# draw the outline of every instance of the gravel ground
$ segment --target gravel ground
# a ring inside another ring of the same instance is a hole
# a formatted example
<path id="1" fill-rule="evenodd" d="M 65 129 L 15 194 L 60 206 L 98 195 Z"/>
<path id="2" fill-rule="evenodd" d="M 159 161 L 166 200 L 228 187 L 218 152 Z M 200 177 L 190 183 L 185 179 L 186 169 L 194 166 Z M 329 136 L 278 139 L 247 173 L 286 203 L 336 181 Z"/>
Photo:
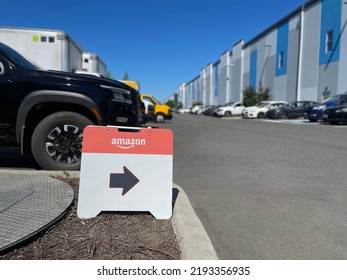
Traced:
<path id="1" fill-rule="evenodd" d="M 78 178 L 63 178 L 59 178 L 71 185 L 75 192 L 75 200 L 72 207 L 64 218 L 42 235 L 33 240 L 28 244 L 0 256 L 0 260 L 115 260 L 180 260 L 180 252 L 177 240 L 173 229 L 171 220 L 157 220 L 147 213 L 103 213 L 93 219 L 82 220 L 77 217 L 77 204 L 76 199 L 78 192 L 78 187 L 79 183 Z"/>

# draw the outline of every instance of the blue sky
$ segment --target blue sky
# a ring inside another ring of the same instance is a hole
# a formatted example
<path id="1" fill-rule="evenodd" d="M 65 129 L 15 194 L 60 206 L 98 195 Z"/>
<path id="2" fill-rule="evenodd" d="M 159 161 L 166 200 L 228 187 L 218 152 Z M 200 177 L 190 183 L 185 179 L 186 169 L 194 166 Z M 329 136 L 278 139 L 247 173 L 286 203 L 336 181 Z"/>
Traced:
<path id="1" fill-rule="evenodd" d="M 141 92 L 153 94 L 159 101 L 166 98 L 177 90 L 179 84 L 190 80 L 199 74 L 200 69 L 204 67 L 209 63 L 217 61 L 221 53 L 229 49 L 241 39 L 248 41 L 265 29 L 307 1 L 301 0 L 190 0 L 126 0 L 122 1 L 114 0 L 67 0 L 51 1 L 34 0 L 29 1 L 13 0 L 1 2 L 1 9 L 0 26 L 50 29 L 63 30 L 69 34 L 71 38 L 81 44 L 85 51 L 97 53 L 107 65 L 108 69 L 116 79 L 122 79 L 126 71 L 130 79 L 140 81 Z"/>

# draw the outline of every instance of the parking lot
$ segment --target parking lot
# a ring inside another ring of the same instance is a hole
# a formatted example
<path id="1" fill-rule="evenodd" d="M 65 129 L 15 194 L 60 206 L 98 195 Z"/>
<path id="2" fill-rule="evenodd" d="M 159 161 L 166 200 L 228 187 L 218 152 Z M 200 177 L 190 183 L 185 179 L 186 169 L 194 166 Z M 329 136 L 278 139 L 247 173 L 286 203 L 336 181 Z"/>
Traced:
<path id="1" fill-rule="evenodd" d="M 347 229 L 346 215 L 347 211 L 346 201 L 347 195 L 346 184 L 347 180 L 346 167 L 347 144 L 346 139 L 347 127 L 343 125 L 329 125 L 298 120 L 275 121 L 265 120 L 224 119 L 186 114 L 175 115 L 173 121 L 162 125 L 174 130 L 174 181 L 185 189 L 194 208 L 205 227 L 221 259 L 347 259 L 347 244 L 345 236 Z"/>
<path id="2" fill-rule="evenodd" d="M 229 118 L 225 119 L 187 114 L 175 114 L 173 120 L 157 126 L 173 129 L 174 135 L 174 181 L 184 189 L 210 237 L 220 258 L 225 259 L 347 259 L 347 244 L 345 235 L 347 228 L 346 184 L 347 180 L 346 167 L 347 145 L 346 140 L 347 126 L 312 123 L 302 120 L 248 120 L 237 118 Z M 23 169 L 34 170 L 38 168 L 32 158 L 20 156 L 19 149 L 0 148 L 0 169 Z"/>

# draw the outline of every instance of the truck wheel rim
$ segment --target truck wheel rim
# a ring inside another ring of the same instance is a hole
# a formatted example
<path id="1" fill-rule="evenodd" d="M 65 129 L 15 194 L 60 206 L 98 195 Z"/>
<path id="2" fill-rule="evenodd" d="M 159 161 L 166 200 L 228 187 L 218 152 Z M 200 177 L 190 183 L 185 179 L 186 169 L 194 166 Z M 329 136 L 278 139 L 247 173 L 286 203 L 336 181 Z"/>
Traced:
<path id="1" fill-rule="evenodd" d="M 82 145 L 83 130 L 73 125 L 67 124 L 55 127 L 48 135 L 46 139 L 46 150 L 48 154 L 54 161 L 67 164 L 72 164 L 80 161 L 81 157 Z"/>
<path id="2" fill-rule="evenodd" d="M 157 115 L 157 120 L 158 122 L 162 122 L 164 119 L 165 118 L 161 115 L 159 115 L 158 117 Z"/>

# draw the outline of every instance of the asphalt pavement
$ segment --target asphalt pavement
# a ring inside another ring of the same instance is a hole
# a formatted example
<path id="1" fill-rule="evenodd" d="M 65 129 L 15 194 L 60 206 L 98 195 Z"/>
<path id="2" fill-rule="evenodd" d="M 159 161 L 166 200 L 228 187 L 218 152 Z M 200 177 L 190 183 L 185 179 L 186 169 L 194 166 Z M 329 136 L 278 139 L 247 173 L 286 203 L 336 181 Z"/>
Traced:
<path id="1" fill-rule="evenodd" d="M 208 234 L 220 259 L 253 260 L 291 259 L 295 260 L 310 259 L 324 259 L 343 260 L 347 259 L 347 244 L 345 236 L 347 229 L 347 187 L 346 159 L 347 151 L 347 125 L 312 124 L 304 120 L 277 121 L 237 119 L 225 119 L 185 114 L 187 115 L 175 115 L 173 120 L 160 126 L 172 129 L 174 133 L 174 168 L 173 181 L 183 187 L 192 205 Z"/>
<path id="2" fill-rule="evenodd" d="M 219 259 L 291 259 L 295 260 L 310 259 L 347 259 L 347 245 L 345 235 L 347 228 L 346 216 L 347 212 L 346 202 L 347 194 L 346 184 L 347 126 L 340 125 L 336 126 L 302 121 L 281 121 L 226 119 L 187 115 L 175 115 L 173 120 L 156 126 L 173 129 L 174 135 L 174 156 L 173 181 L 184 188 L 177 199 L 172 220 L 183 252 L 182 259 L 215 259 L 217 254 Z M 10 167 L 23 169 L 27 166 L 14 159 Z M 210 249 L 200 252 L 205 241 Z M 0 164 L 0 169 L 4 170 L 8 162 Z M 196 234 L 202 233 L 201 240 Z M 33 168 L 27 171 L 32 172 Z"/>

